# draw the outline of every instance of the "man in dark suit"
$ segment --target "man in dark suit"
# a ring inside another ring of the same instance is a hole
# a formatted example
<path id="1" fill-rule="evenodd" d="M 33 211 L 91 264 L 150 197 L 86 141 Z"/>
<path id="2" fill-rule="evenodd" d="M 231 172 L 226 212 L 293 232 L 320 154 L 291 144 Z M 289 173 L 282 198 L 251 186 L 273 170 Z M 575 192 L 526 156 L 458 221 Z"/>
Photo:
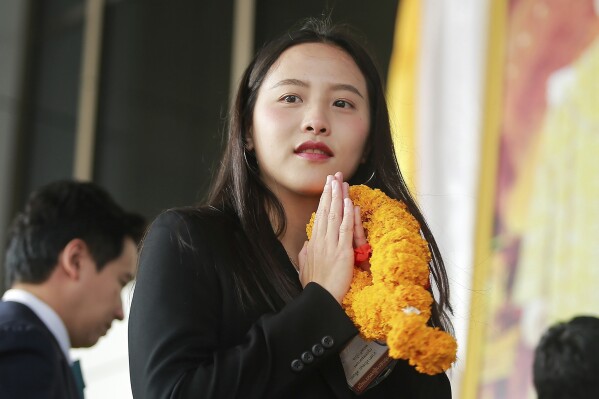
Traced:
<path id="1" fill-rule="evenodd" d="M 145 223 L 141 216 L 126 212 L 100 187 L 92 183 L 61 181 L 47 185 L 31 195 L 23 211 L 17 215 L 9 232 L 5 260 L 6 281 L 10 287 L 0 301 L 0 398 L 82 398 L 83 386 L 80 371 L 73 371 L 69 350 L 73 347 L 91 347 L 108 331 L 114 319 L 124 318 L 120 291 L 133 278 L 137 261 L 136 243 L 141 237 Z"/>

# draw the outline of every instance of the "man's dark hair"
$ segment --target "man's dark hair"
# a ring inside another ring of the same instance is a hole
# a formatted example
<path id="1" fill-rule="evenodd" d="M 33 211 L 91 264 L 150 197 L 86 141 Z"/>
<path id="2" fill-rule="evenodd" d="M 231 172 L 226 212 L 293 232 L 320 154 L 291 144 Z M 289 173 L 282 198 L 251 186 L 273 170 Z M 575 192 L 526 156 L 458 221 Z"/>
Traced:
<path id="1" fill-rule="evenodd" d="M 51 183 L 32 193 L 29 198 L 23 211 L 16 216 L 8 233 L 5 261 L 5 272 L 7 288 L 15 282 L 38 283 L 44 282 L 50 275 L 57 263 L 59 254 L 72 239 L 79 238 L 86 243 L 99 271 L 109 262 L 119 257 L 122 252 L 125 237 L 129 237 L 138 242 L 143 234 L 145 222 L 141 215 L 124 211 L 103 188 L 93 183 L 63 180 Z"/>
<path id="2" fill-rule="evenodd" d="M 576 399 L 599 398 L 599 318 L 588 316 L 574 317 L 571 321 L 556 324 L 549 328 L 542 337 L 535 351 L 533 370 L 534 383 L 539 399 Z"/>

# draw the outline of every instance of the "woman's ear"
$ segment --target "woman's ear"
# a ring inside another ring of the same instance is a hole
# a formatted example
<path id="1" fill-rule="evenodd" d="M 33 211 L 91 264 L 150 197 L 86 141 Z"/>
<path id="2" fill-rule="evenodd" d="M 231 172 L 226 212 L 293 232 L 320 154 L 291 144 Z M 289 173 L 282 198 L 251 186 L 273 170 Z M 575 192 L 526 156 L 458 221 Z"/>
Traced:
<path id="1" fill-rule="evenodd" d="M 245 149 L 248 151 L 254 151 L 254 136 L 253 138 L 254 131 L 253 133 L 251 126 L 249 130 L 246 134 L 243 140 L 245 144 Z"/>
<path id="2" fill-rule="evenodd" d="M 362 155 L 360 163 L 365 164 L 367 161 L 370 154 L 371 148 L 371 147 L 370 143 L 368 143 L 365 148 Z"/>
<path id="3" fill-rule="evenodd" d="M 248 151 L 253 151 L 254 149 L 254 144 L 253 139 L 251 135 L 251 130 L 246 136 L 244 142 L 245 140 L 245 149 Z"/>

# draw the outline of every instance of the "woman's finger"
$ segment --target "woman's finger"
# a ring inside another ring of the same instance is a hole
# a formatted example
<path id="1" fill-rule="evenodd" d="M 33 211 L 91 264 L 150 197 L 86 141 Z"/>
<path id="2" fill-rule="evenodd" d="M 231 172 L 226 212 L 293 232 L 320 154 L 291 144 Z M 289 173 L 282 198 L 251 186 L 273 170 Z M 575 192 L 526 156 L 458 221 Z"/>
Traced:
<path id="1" fill-rule="evenodd" d="M 349 198 L 349 184 L 346 182 L 344 182 L 343 185 L 343 198 Z"/>
<path id="2" fill-rule="evenodd" d="M 350 198 L 345 198 L 343 202 L 344 204 L 344 212 L 343 219 L 341 225 L 339 229 L 339 248 L 346 248 L 351 251 L 352 258 L 353 256 L 353 248 L 352 244 L 354 232 L 354 207 Z"/>
<path id="3" fill-rule="evenodd" d="M 343 206 L 342 184 L 335 178 L 331 183 L 332 188 L 330 208 L 328 216 L 328 224 L 326 234 L 326 241 L 336 246 L 339 237 L 339 230 L 342 220 L 344 211 Z"/>
<path id="4" fill-rule="evenodd" d="M 349 187 L 348 183 L 343 181 L 343 173 L 341 172 L 337 172 L 336 174 L 335 172 L 334 178 L 340 183 L 342 188 L 343 198 L 345 198 L 349 197 Z"/>
<path id="5" fill-rule="evenodd" d="M 327 178 L 320 200 L 316 214 L 315 223 L 313 229 L 313 236 L 324 238 L 326 235 L 328 224 L 327 220 L 329 216 L 329 211 L 331 202 L 332 190 L 332 181 L 335 179 L 330 174 Z"/>
<path id="6" fill-rule="evenodd" d="M 361 210 L 359 206 L 354 206 L 354 235 L 353 239 L 354 247 L 358 247 L 367 243 L 367 241 L 361 218 Z"/>

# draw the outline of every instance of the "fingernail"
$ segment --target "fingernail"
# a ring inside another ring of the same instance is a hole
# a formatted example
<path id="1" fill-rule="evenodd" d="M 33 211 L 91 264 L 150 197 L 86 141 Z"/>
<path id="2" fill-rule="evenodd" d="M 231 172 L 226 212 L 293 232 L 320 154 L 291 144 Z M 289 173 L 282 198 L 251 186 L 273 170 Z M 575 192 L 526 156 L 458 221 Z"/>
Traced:
<path id="1" fill-rule="evenodd" d="M 330 184 L 333 179 L 333 176 L 332 175 L 328 175 L 326 179 L 326 184 Z"/>
<path id="2" fill-rule="evenodd" d="M 345 198 L 344 201 L 344 206 L 346 207 L 350 207 L 351 205 L 351 200 L 349 198 Z"/>

